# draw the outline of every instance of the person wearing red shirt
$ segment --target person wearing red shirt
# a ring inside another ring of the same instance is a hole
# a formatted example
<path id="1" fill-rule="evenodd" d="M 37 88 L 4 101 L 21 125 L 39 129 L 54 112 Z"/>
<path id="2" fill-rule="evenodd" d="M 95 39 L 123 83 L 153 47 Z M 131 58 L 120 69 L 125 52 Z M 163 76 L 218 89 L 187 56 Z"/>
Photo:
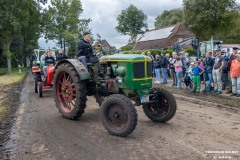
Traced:
<path id="1" fill-rule="evenodd" d="M 235 96 L 240 97 L 240 54 L 235 54 L 235 59 L 232 61 L 230 71 L 230 75 L 232 83 L 232 96 Z"/>

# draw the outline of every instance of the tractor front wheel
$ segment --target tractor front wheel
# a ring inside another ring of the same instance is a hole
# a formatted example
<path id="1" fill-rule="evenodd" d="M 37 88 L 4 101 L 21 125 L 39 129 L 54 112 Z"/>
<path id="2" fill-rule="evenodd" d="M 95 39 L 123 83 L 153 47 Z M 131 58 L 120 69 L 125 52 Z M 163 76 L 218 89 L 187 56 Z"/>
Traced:
<path id="1" fill-rule="evenodd" d="M 105 99 L 102 104 L 100 108 L 101 120 L 107 131 L 112 134 L 118 136 L 125 137 L 129 135 L 135 128 L 137 124 L 137 112 L 134 105 L 132 103 L 130 99 L 125 96 L 117 94 L 114 94 Z"/>
<path id="2" fill-rule="evenodd" d="M 40 98 L 41 96 L 42 98 L 42 82 L 38 82 L 37 85 L 37 89 L 38 91 L 37 92 Z"/>
<path id="3" fill-rule="evenodd" d="M 155 122 L 159 122 L 163 123 L 172 119 L 176 112 L 177 107 L 176 102 L 174 97 L 170 92 L 166 90 L 161 88 L 156 88 L 158 89 L 153 89 L 153 90 L 150 94 L 150 101 L 154 101 L 151 103 L 147 103 L 143 104 L 143 110 L 146 116 L 151 120 Z"/>
<path id="4" fill-rule="evenodd" d="M 38 93 L 38 74 L 35 73 L 34 77 L 35 83 L 35 93 Z"/>

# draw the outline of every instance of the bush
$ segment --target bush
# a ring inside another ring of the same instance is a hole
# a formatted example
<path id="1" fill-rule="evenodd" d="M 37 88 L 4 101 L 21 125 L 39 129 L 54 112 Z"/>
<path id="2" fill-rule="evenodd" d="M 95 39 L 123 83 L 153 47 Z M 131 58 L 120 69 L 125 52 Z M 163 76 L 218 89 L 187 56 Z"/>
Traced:
<path id="1" fill-rule="evenodd" d="M 192 47 L 191 49 L 187 49 L 183 51 L 186 53 L 189 53 L 189 56 L 195 56 L 194 49 Z"/>
<path id="2" fill-rule="evenodd" d="M 129 51 L 133 49 L 133 46 L 131 45 L 124 45 L 126 46 L 122 46 L 120 49 L 122 52 L 127 51 Z"/>

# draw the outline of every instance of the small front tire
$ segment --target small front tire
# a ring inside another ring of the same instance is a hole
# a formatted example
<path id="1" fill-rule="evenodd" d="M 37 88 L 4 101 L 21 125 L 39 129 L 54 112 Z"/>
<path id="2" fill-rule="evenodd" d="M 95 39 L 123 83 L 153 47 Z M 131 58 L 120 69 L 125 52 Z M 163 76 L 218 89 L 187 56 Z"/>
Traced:
<path id="1" fill-rule="evenodd" d="M 114 94 L 105 99 L 102 104 L 100 108 L 101 121 L 108 132 L 116 136 L 126 137 L 127 136 L 134 130 L 137 124 L 137 118 L 138 118 L 136 109 L 135 108 L 130 99 L 125 96 L 118 94 Z"/>
<path id="2" fill-rule="evenodd" d="M 39 82 L 37 83 L 38 85 L 37 84 L 38 92 L 39 97 L 42 97 L 42 82 Z"/>

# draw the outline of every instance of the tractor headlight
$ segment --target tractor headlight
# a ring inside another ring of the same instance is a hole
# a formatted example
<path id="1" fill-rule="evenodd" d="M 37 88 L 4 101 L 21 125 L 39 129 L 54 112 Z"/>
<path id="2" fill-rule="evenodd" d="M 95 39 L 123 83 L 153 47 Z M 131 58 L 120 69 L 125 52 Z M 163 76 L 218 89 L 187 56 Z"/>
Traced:
<path id="1" fill-rule="evenodd" d="M 117 75 L 116 80 L 118 83 L 122 83 L 122 77 L 118 76 Z"/>

